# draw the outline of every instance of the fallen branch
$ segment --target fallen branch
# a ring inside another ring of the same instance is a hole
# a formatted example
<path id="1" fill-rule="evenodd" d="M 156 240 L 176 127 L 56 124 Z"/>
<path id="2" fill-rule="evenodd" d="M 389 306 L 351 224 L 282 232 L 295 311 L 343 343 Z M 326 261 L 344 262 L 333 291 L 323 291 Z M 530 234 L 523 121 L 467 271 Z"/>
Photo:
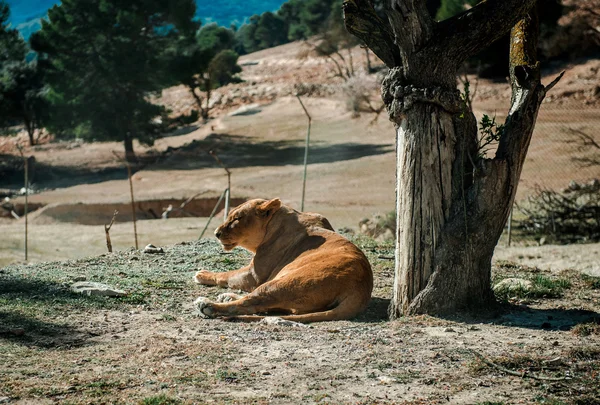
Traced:
<path id="1" fill-rule="evenodd" d="M 546 381 L 561 381 L 570 380 L 570 377 L 555 377 L 543 376 L 532 373 L 527 371 L 519 372 L 512 370 L 508 369 L 493 362 L 474 350 L 468 350 L 473 354 L 479 359 L 489 366 L 505 373 L 511 375 L 523 378 L 529 378 L 537 380 Z"/>
<path id="2" fill-rule="evenodd" d="M 109 232 L 114 222 L 117 215 L 118 215 L 118 211 L 116 210 L 115 210 L 109 225 L 104 225 L 106 240 L 107 248 L 109 253 L 112 253 L 112 245 Z"/>

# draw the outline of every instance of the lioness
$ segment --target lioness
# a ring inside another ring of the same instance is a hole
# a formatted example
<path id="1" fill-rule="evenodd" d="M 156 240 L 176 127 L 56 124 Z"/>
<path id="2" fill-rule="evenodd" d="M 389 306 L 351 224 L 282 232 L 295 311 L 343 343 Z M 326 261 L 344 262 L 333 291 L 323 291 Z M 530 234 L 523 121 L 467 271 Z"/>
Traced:
<path id="1" fill-rule="evenodd" d="M 222 273 L 215 273 L 202 270 L 196 273 L 194 279 L 198 284 L 215 285 L 252 292 L 243 297 L 232 294 L 221 294 L 215 303 L 201 296 L 195 302 L 201 314 L 206 317 L 232 317 L 244 320 L 258 320 L 264 317 L 248 315 L 272 311 L 285 314 L 284 319 L 300 322 L 326 321 L 352 318 L 365 309 L 370 299 L 373 285 L 373 276 L 369 262 L 360 249 L 340 235 L 334 232 L 328 220 L 319 214 L 302 213 L 282 204 L 279 199 L 266 200 L 254 199 L 239 206 L 230 213 L 226 221 L 214 232 L 227 252 L 237 246 L 242 246 L 255 254 L 249 265 L 238 270 Z"/>

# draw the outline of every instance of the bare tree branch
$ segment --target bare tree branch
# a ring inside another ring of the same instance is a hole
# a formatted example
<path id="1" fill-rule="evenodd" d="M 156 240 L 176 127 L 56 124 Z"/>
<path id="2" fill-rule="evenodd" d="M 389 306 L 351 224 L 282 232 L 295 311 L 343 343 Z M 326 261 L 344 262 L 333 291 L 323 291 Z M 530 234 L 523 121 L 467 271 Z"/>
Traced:
<path id="1" fill-rule="evenodd" d="M 499 141 L 496 159 L 508 160 L 514 171 L 512 175 L 519 174 L 530 142 L 540 105 L 546 93 L 546 88 L 541 84 L 539 66 L 536 57 L 537 42 L 539 33 L 539 23 L 536 12 L 534 10 L 515 25 L 511 32 L 510 67 L 510 78 L 512 90 L 511 106 L 504 129 Z"/>
<path id="2" fill-rule="evenodd" d="M 348 31 L 360 39 L 390 68 L 401 65 L 400 51 L 394 42 L 392 33 L 389 25 L 377 16 L 371 4 L 368 0 L 344 0 L 343 5 L 343 9 L 345 24 Z"/>
<path id="3" fill-rule="evenodd" d="M 399 46 L 402 57 L 405 58 L 407 54 L 413 54 L 420 50 L 429 40 L 433 34 L 434 26 L 434 22 L 431 18 L 425 0 L 391 0 L 391 10 L 387 12 L 394 34 L 394 42 Z"/>
<path id="4" fill-rule="evenodd" d="M 433 54 L 440 54 L 449 55 L 457 66 L 468 58 L 485 48 L 508 32 L 535 4 L 537 0 L 486 0 L 468 10 L 451 18 L 440 22 L 436 25 L 431 42 Z"/>

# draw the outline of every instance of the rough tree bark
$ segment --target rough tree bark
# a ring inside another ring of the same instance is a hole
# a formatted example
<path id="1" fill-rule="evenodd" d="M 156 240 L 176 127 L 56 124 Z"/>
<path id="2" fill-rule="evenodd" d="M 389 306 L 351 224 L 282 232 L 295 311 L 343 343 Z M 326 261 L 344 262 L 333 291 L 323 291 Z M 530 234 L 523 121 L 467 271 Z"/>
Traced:
<path id="1" fill-rule="evenodd" d="M 428 12 L 425 0 L 392 0 L 387 23 L 377 16 L 369 0 L 344 0 L 343 7 L 347 29 L 362 40 L 391 69 L 382 84 L 382 93 L 390 118 L 396 127 L 397 147 L 397 228 L 395 286 L 390 311 L 390 318 L 416 313 L 443 314 L 490 304 L 494 298 L 490 286 L 491 258 L 508 216 L 539 108 L 548 88 L 541 85 L 536 53 L 538 24 L 532 8 L 536 0 L 488 0 L 459 15 L 441 22 L 435 22 Z M 464 60 L 486 47 L 512 28 L 511 63 L 512 105 L 494 158 L 488 160 L 478 153 L 477 122 L 457 91 L 457 73 Z"/>

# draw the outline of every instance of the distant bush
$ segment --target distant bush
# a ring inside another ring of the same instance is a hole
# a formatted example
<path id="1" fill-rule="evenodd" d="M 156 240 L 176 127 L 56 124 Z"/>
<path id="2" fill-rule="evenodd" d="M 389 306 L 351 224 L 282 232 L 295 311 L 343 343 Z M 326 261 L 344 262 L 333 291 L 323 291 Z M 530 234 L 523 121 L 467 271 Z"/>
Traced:
<path id="1" fill-rule="evenodd" d="M 524 218 L 517 221 L 517 226 L 526 233 L 539 238 L 543 237 L 559 243 L 588 242 L 595 242 L 600 241 L 600 182 L 596 179 L 588 184 L 578 184 L 574 182 L 562 193 L 550 190 L 541 190 L 530 198 L 523 204 L 519 206 L 519 210 L 524 214 Z"/>

